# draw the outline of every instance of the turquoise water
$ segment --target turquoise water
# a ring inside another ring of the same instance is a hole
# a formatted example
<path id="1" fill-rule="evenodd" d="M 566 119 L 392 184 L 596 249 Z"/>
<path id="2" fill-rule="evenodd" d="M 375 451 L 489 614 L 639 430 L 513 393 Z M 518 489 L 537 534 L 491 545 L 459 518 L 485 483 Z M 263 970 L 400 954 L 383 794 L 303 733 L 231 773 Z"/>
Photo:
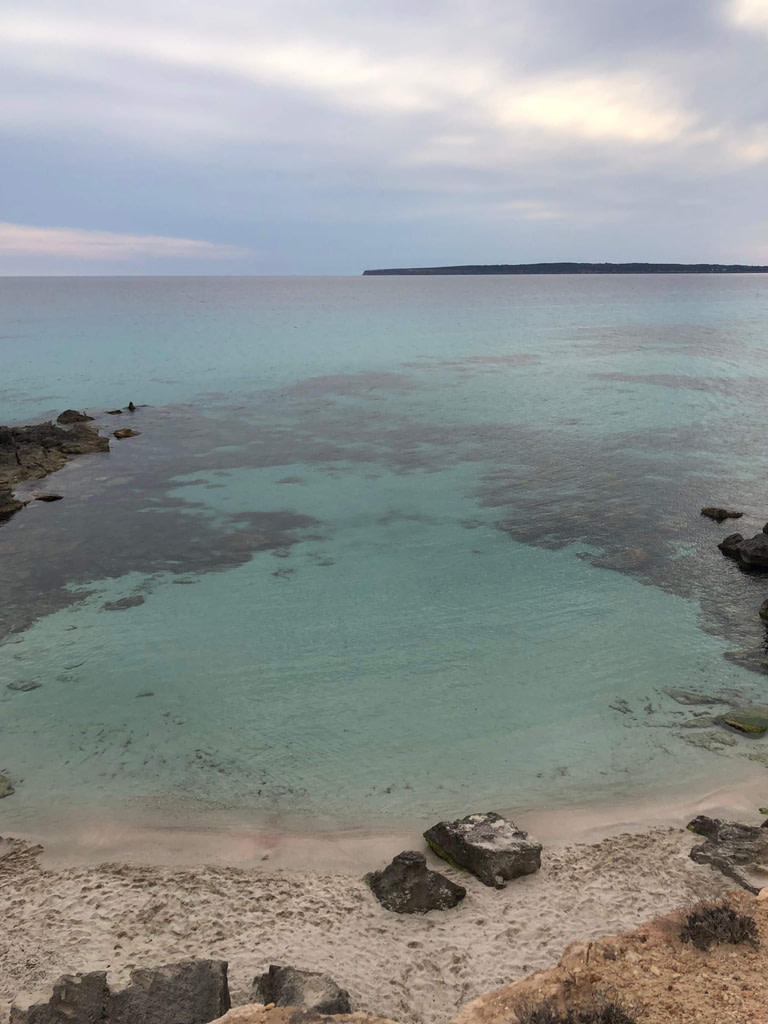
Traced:
<path id="1" fill-rule="evenodd" d="M 0 812 L 10 824 L 69 809 L 151 814 L 175 805 L 235 809 L 251 821 L 314 827 L 400 824 L 474 808 L 552 806 L 625 798 L 765 767 L 768 745 L 706 723 L 712 707 L 680 702 L 680 689 L 731 702 L 768 701 L 768 678 L 760 672 L 766 632 L 755 611 L 768 592 L 768 577 L 739 571 L 715 546 L 734 527 L 701 518 L 702 504 L 732 504 L 747 511 L 737 528 L 756 533 L 768 516 L 766 461 L 765 277 L 664 277 L 220 279 L 7 279 L 0 282 L 3 323 L 0 422 L 33 422 L 70 407 L 87 408 L 106 432 L 127 421 L 103 411 L 136 401 L 131 423 L 142 435 L 71 463 L 45 484 L 66 498 L 53 505 L 32 504 L 0 528 L 4 599 L 0 608 L 0 765 L 17 787 Z"/>

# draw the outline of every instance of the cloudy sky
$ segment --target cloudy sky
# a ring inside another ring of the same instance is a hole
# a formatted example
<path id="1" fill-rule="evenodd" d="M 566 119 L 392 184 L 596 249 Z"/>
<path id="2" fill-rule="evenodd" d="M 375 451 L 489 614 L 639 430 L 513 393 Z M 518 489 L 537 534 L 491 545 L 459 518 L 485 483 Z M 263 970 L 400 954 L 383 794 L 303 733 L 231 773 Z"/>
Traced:
<path id="1" fill-rule="evenodd" d="M 2 176 L 0 273 L 234 273 L 357 274 L 367 267 L 560 260 L 768 262 L 768 0 L 378 0 L 66 0 L 5 0 L 0 9 Z"/>

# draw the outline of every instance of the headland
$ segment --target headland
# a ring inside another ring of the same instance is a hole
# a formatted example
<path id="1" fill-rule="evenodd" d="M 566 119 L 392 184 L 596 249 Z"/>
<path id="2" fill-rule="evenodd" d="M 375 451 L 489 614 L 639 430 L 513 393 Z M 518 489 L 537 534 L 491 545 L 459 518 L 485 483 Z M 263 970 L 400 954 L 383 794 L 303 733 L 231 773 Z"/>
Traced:
<path id="1" fill-rule="evenodd" d="M 768 266 L 708 264 L 646 263 L 637 262 L 625 263 L 552 262 L 548 263 L 446 266 L 440 267 L 373 269 L 364 270 L 363 276 L 409 276 L 432 275 L 439 276 L 462 275 L 543 275 L 604 274 L 725 274 L 768 273 Z"/>

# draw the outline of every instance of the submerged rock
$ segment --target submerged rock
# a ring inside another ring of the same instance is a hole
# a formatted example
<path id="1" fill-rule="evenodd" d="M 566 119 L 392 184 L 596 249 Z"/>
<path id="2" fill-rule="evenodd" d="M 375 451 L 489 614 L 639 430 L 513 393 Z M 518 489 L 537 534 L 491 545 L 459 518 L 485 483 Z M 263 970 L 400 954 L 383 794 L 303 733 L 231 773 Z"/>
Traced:
<path id="1" fill-rule="evenodd" d="M 416 851 L 406 851 L 397 855 L 385 869 L 370 873 L 365 880 L 380 903 L 388 910 L 398 913 L 426 913 L 432 910 L 445 910 L 455 906 L 466 896 L 466 888 L 427 868 L 425 855 Z"/>
<path id="2" fill-rule="evenodd" d="M 43 493 L 41 494 L 36 494 L 34 497 L 36 501 L 49 502 L 47 503 L 54 502 L 64 499 L 62 495 L 54 493 Z"/>
<path id="3" fill-rule="evenodd" d="M 424 838 L 437 856 L 458 867 L 467 869 L 474 874 L 485 884 L 492 887 L 503 888 L 507 880 L 535 872 L 540 868 L 542 846 L 517 827 L 513 822 L 494 812 L 472 814 L 454 822 L 441 822 L 424 832 Z"/>
<path id="4" fill-rule="evenodd" d="M 101 606 L 102 610 L 112 611 L 119 610 L 124 610 L 133 607 L 139 606 L 145 603 L 145 598 L 139 594 L 133 596 L 125 597 L 114 601 L 106 602 Z"/>
<path id="5" fill-rule="evenodd" d="M 27 680 L 22 681 L 17 681 L 7 684 L 7 689 L 17 692 L 29 692 L 39 688 L 43 685 L 35 681 Z"/>
<path id="6" fill-rule="evenodd" d="M 765 885 L 768 872 L 768 829 L 699 815 L 688 824 L 688 829 L 707 838 L 704 843 L 693 848 L 690 853 L 691 859 L 700 864 L 709 864 L 753 894 L 757 894 Z"/>
<path id="7" fill-rule="evenodd" d="M 761 735 L 768 730 L 768 708 L 754 706 L 750 707 L 732 709 L 720 716 L 718 720 L 725 724 L 744 733 L 754 735 Z"/>
<path id="8" fill-rule="evenodd" d="M 65 425 L 92 421 L 94 418 L 85 413 L 72 409 L 68 409 L 61 413 L 57 418 L 57 423 Z"/>
<path id="9" fill-rule="evenodd" d="M 106 972 L 92 972 L 84 974 L 63 975 L 54 983 L 52 995 L 46 1002 L 34 1002 L 35 997 L 19 996 L 10 1011 L 10 1024 L 77 1024 L 96 1024 L 107 1020 L 106 1014 L 109 997 Z"/>
<path id="10" fill-rule="evenodd" d="M 0 773 L 0 799 L 10 796 L 15 792 L 14 788 L 6 775 Z"/>
<path id="11" fill-rule="evenodd" d="M 352 1012 L 348 992 L 340 988 L 328 974 L 303 970 L 288 966 L 271 965 L 266 973 L 255 977 L 253 983 L 252 998 L 266 1004 L 273 1004 L 278 1007 L 289 1006 L 324 1014 L 347 1014 Z"/>
<path id="12" fill-rule="evenodd" d="M 136 431 L 130 428 L 122 428 L 117 430 L 113 431 L 113 436 L 117 439 L 124 439 L 140 435 L 140 431 Z"/>
<path id="13" fill-rule="evenodd" d="M 705 507 L 701 509 L 701 515 L 708 517 L 716 521 L 721 522 L 728 518 L 739 518 L 743 516 L 744 512 L 717 507 Z"/>
<path id="14" fill-rule="evenodd" d="M 107 1020 L 108 1024 L 207 1024 L 226 1013 L 231 1007 L 227 977 L 227 962 L 219 960 L 188 960 L 151 969 L 141 968 L 131 971 L 129 986 L 119 991 L 113 991 L 109 1000 Z"/>

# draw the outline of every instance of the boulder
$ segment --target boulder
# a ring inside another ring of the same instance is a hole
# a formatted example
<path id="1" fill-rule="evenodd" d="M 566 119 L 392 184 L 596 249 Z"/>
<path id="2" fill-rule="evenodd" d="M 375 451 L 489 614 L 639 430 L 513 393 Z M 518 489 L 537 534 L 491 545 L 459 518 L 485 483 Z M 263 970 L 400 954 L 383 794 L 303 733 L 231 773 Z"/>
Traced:
<path id="1" fill-rule="evenodd" d="M 137 436 L 141 433 L 130 428 L 122 428 L 117 430 L 113 431 L 113 436 L 117 439 L 123 439 Z"/>
<path id="2" fill-rule="evenodd" d="M 432 910 L 445 910 L 455 906 L 466 896 L 466 888 L 454 883 L 441 874 L 427 868 L 425 855 L 416 851 L 405 851 L 396 856 L 388 867 L 380 871 L 375 871 L 366 876 L 366 881 L 379 902 L 388 910 L 398 913 L 426 913 Z"/>
<path id="3" fill-rule="evenodd" d="M 726 555 L 732 557 L 739 557 L 740 544 L 744 541 L 744 537 L 739 533 L 734 533 L 726 537 L 717 547 Z"/>
<path id="4" fill-rule="evenodd" d="M 66 425 L 70 424 L 87 422 L 93 420 L 93 418 L 85 413 L 72 409 L 68 409 L 61 413 L 57 418 L 57 423 Z"/>
<path id="5" fill-rule="evenodd" d="M 741 560 L 747 564 L 763 567 L 768 567 L 768 534 L 761 532 L 753 537 L 742 541 L 738 547 L 738 554 Z"/>
<path id="6" fill-rule="evenodd" d="M 764 621 L 768 622 L 768 598 L 762 602 L 758 611 L 759 617 Z"/>
<path id="7" fill-rule="evenodd" d="M 717 507 L 705 507 L 701 509 L 701 515 L 708 517 L 718 522 L 723 521 L 728 518 L 739 518 L 743 516 L 744 512 Z"/>
<path id="8" fill-rule="evenodd" d="M 218 960 L 188 960 L 151 969 L 141 968 L 131 971 L 129 986 L 112 994 L 108 1006 L 107 1024 L 207 1024 L 225 1014 L 231 1007 L 227 978 L 227 962 Z"/>
<path id="9" fill-rule="evenodd" d="M 10 1010 L 10 1024 L 96 1024 L 107 1020 L 107 1007 L 109 999 L 109 991 L 106 980 L 106 972 L 91 972 L 86 974 L 64 975 L 54 983 L 52 996 L 45 1002 L 34 1002 L 32 997 L 28 1000 L 24 997 L 19 997 Z"/>
<path id="10" fill-rule="evenodd" d="M 15 791 L 10 781 L 6 775 L 0 773 L 0 799 L 7 797 L 13 794 Z"/>
<path id="11" fill-rule="evenodd" d="M 37 494 L 34 497 L 36 501 L 49 502 L 54 502 L 62 500 L 63 496 L 59 494 L 53 493 L 43 493 Z"/>
<path id="12" fill-rule="evenodd" d="M 535 872 L 540 868 L 542 846 L 517 827 L 513 822 L 494 812 L 473 814 L 454 822 L 440 822 L 424 833 L 424 837 L 431 848 L 438 856 L 455 866 L 469 870 L 488 886 L 503 888 L 507 880 Z"/>
<path id="13" fill-rule="evenodd" d="M 753 894 L 757 894 L 765 884 L 768 867 L 768 829 L 709 817 L 701 815 L 689 822 L 687 828 L 697 834 L 704 836 L 707 841 L 691 850 L 690 857 L 694 862 L 712 866 Z"/>
<path id="14" fill-rule="evenodd" d="M 329 975 L 318 972 L 302 970 L 289 966 L 271 965 L 266 973 L 254 978 L 252 992 L 252 1000 L 281 1007 L 289 1006 L 324 1014 L 346 1014 L 352 1012 L 348 992 L 340 988 Z"/>
<path id="15" fill-rule="evenodd" d="M 761 735 L 768 730 L 768 708 L 755 706 L 732 709 L 719 716 L 719 721 L 741 732 L 752 735 Z"/>

